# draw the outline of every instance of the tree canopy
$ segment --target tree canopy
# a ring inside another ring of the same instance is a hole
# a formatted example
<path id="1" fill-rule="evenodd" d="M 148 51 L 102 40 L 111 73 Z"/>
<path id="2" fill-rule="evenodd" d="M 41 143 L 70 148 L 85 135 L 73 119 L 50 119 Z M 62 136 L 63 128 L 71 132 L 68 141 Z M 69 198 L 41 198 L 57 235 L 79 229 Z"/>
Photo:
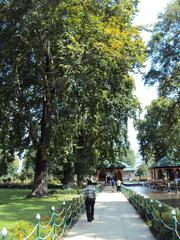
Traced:
<path id="1" fill-rule="evenodd" d="M 179 52 L 179 45 L 180 13 L 179 15 L 180 8 L 180 4 L 179 0 L 173 0 L 167 7 L 166 11 L 159 15 L 158 21 L 153 30 L 152 38 L 148 45 L 148 52 L 150 57 L 151 63 L 151 67 L 149 71 L 145 77 L 145 83 L 151 85 L 158 83 L 159 96 L 165 96 L 175 98 L 179 98 L 179 89 L 180 85 L 179 80 L 179 59 L 180 61 Z"/>
<path id="2" fill-rule="evenodd" d="M 179 145 L 179 135 L 180 137 L 179 123 L 180 115 L 179 106 L 174 103 L 173 100 L 163 97 L 159 97 L 158 99 L 153 101 L 150 106 L 147 107 L 147 112 L 144 119 L 139 121 L 137 124 L 138 131 L 138 139 L 140 143 L 140 151 L 144 160 L 147 162 L 152 158 L 157 161 L 163 157 L 166 156 L 175 161 L 179 161 L 178 160 L 180 156 Z"/>
<path id="3" fill-rule="evenodd" d="M 88 172 L 90 168 L 94 166 L 102 159 L 114 159 L 120 148 L 126 147 L 127 139 L 127 120 L 129 116 L 133 116 L 138 106 L 138 102 L 133 93 L 134 82 L 129 73 L 135 68 L 139 68 L 144 60 L 144 46 L 137 28 L 132 25 L 132 20 L 136 11 L 137 1 L 125 0 L 121 1 L 71 0 L 63 1 L 45 0 L 17 1 L 1 1 L 0 32 L 1 41 L 0 46 L 0 61 L 1 67 L 0 80 L 0 123 L 0 147 L 2 151 L 3 167 L 12 159 L 15 152 L 24 153 L 25 150 L 28 156 L 33 156 L 35 174 L 32 195 L 41 196 L 47 193 L 47 175 L 50 169 L 53 171 L 53 166 L 62 166 L 65 175 L 71 176 L 70 172 L 79 174 Z"/>
<path id="4" fill-rule="evenodd" d="M 153 101 L 150 106 L 147 107 L 147 112 L 143 120 L 139 120 L 137 124 L 137 129 L 139 130 L 138 137 L 140 144 L 140 152 L 142 153 L 143 159 L 147 162 L 152 156 L 156 162 L 158 160 L 164 155 L 177 162 L 180 156 L 179 147 L 179 138 L 180 134 L 179 130 L 180 122 L 180 110 L 179 106 L 180 100 L 180 89 L 179 74 L 180 70 L 179 65 L 179 46 L 180 14 L 179 16 L 180 8 L 180 2 L 177 0 L 173 0 L 167 7 L 166 11 L 160 15 L 157 23 L 154 28 L 151 39 L 148 45 L 148 50 L 151 63 L 151 67 L 149 71 L 145 76 L 145 83 L 150 85 L 157 84 L 159 96 L 157 100 Z"/>

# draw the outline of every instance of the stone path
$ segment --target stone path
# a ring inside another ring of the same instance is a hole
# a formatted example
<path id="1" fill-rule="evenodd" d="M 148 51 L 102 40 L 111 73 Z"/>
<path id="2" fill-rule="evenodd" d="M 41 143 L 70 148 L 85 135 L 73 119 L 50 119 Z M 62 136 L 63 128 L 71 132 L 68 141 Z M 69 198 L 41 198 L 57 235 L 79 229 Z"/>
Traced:
<path id="1" fill-rule="evenodd" d="M 110 187 L 106 187 L 104 191 L 97 196 L 95 207 L 95 220 L 92 222 L 87 222 L 85 212 L 79 220 L 73 227 L 64 239 L 65 240 L 153 240 L 155 239 L 150 232 L 148 227 L 139 216 L 138 214 L 125 197 L 122 193 L 112 192 Z"/>

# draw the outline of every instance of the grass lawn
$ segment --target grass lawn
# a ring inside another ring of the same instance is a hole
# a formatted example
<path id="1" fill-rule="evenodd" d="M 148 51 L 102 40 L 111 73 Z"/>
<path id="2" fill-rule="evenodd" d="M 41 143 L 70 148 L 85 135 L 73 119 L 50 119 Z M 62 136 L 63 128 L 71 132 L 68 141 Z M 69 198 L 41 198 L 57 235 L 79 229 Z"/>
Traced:
<path id="1" fill-rule="evenodd" d="M 61 206 L 63 201 L 68 200 L 69 200 L 77 195 L 63 194 L 58 194 L 43 198 L 34 198 L 26 199 L 27 194 L 31 191 L 30 190 L 8 189 L 0 189 L 0 233 L 2 229 L 1 228 L 6 227 L 9 233 L 13 230 L 19 221 L 24 220 L 30 222 L 35 223 L 35 218 L 37 213 L 38 213 L 42 216 L 47 216 L 51 212 L 51 208 L 52 206 L 59 207 Z"/>

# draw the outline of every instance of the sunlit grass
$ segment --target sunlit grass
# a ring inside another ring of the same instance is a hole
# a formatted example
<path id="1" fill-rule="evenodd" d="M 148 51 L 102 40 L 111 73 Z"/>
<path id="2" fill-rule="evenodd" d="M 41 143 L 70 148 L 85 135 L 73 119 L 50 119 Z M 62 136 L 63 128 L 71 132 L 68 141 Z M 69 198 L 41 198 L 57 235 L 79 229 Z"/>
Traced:
<path id="1" fill-rule="evenodd" d="M 47 197 L 41 198 L 32 198 L 26 199 L 27 194 L 31 191 L 30 190 L 8 189 L 0 189 L 0 233 L 2 229 L 5 226 L 10 233 L 15 227 L 19 221 L 24 220 L 33 223 L 35 223 L 35 218 L 37 213 L 38 213 L 42 216 L 46 216 L 51 213 L 51 207 L 53 206 L 57 207 L 61 207 L 63 201 L 68 200 L 75 196 L 76 195 L 64 194 L 58 194 Z"/>

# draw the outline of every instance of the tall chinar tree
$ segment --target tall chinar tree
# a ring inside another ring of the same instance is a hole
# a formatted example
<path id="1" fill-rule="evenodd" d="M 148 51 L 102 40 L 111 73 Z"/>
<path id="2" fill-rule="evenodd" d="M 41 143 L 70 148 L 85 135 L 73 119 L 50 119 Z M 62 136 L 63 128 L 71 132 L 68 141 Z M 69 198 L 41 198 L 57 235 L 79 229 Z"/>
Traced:
<path id="1" fill-rule="evenodd" d="M 85 159 L 89 168 L 91 164 L 95 164 L 94 159 L 104 155 L 104 157 L 112 157 L 120 146 L 125 145 L 127 136 L 127 120 L 137 106 L 137 101 L 133 93 L 134 83 L 129 73 L 134 68 L 139 68 L 143 61 L 144 47 L 137 28 L 133 27 L 131 22 L 136 10 L 137 1 L 124 0 L 120 1 L 78 1 L 38 0 L 20 1 L 1 1 L 0 46 L 1 67 L 0 76 L 0 102 L 1 106 L 0 110 L 1 122 L 0 128 L 1 138 L 0 146 L 5 160 L 10 161 L 16 151 L 21 154 L 24 150 L 35 153 L 34 161 L 35 169 L 34 182 L 31 196 L 42 196 L 48 194 L 48 184 L 47 180 L 49 166 L 55 162 L 73 168 L 74 163 L 77 172 L 79 159 L 82 163 L 85 154 L 91 153 L 89 158 Z M 62 159 L 66 158 L 65 164 Z"/>
<path id="2" fill-rule="evenodd" d="M 144 119 L 138 122 L 137 127 L 139 131 L 138 138 L 140 142 L 140 147 L 143 157 L 146 162 L 152 158 L 156 161 L 165 156 L 166 156 L 178 163 L 180 155 L 179 147 L 180 135 L 180 83 L 179 78 L 180 70 L 179 59 L 180 61 L 179 50 L 179 41 L 180 19 L 180 1 L 176 0 L 173 0 L 167 7 L 166 11 L 160 15 L 157 23 L 154 28 L 151 39 L 148 45 L 148 50 L 151 63 L 151 67 L 145 78 L 145 83 L 149 85 L 157 84 L 158 88 L 158 99 L 153 101 L 151 105 L 147 107 L 147 112 Z"/>
<path id="3" fill-rule="evenodd" d="M 70 48 L 71 44 L 71 35 L 64 28 L 64 21 L 68 16 L 67 10 L 69 3 L 63 3 L 60 1 L 1 1 L 1 53 L 1 125 L 1 144 L 5 159 L 9 160 L 15 151 L 22 152 L 26 149 L 35 152 L 35 173 L 34 182 L 32 190 L 32 196 L 42 196 L 48 193 L 47 181 L 48 173 L 48 157 L 50 153 L 51 142 L 53 137 L 52 133 L 58 120 L 58 115 L 63 105 L 64 97 L 67 97 L 69 90 L 69 84 L 72 73 L 73 66 L 78 62 L 78 58 L 81 54 L 79 49 Z"/>
<path id="4" fill-rule="evenodd" d="M 86 49 L 85 54 L 86 65 L 81 70 L 81 76 L 78 82 L 80 87 L 76 89 L 79 98 L 78 102 L 80 111 L 80 118 L 78 122 L 83 122 L 79 126 L 79 131 L 77 143 L 78 147 L 76 151 L 77 156 L 75 164 L 76 171 L 80 171 L 81 176 L 88 173 L 92 165 L 96 166 L 97 162 L 95 160 L 103 161 L 109 159 L 113 162 L 116 158 L 120 148 L 127 146 L 127 120 L 134 112 L 138 105 L 136 98 L 133 94 L 134 84 L 133 79 L 129 76 L 129 72 L 141 65 L 144 59 L 144 47 L 139 35 L 138 29 L 132 26 L 132 19 L 136 11 L 136 7 L 137 1 L 122 1 L 120 2 L 114 2 L 110 4 L 104 3 L 93 5 L 97 10 L 99 7 L 99 18 L 94 14 L 96 9 L 87 17 L 83 18 L 84 34 L 84 41 L 89 43 Z M 94 42 L 93 37 L 89 38 L 89 23 L 98 30 L 96 34 L 98 41 Z"/>
<path id="5" fill-rule="evenodd" d="M 125 147 L 127 138 L 127 120 L 129 116 L 133 114 L 138 104 L 136 99 L 132 92 L 134 88 L 134 83 L 132 78 L 127 74 L 135 67 L 139 67 L 143 61 L 143 54 L 144 48 L 137 29 L 131 25 L 131 21 L 134 15 L 136 6 L 135 2 L 123 1 L 120 3 L 112 3 L 108 5 L 106 1 L 100 3 L 96 1 L 93 2 L 89 1 L 77 7 L 77 1 L 76 6 L 72 5 L 69 8 L 69 19 L 75 23 L 75 27 L 68 24 L 66 27 L 70 28 L 73 33 L 73 40 L 74 46 L 78 46 L 80 42 L 83 53 L 80 66 L 76 66 L 76 73 L 74 71 L 71 95 L 68 99 L 68 113 L 73 116 L 71 120 L 71 124 L 67 124 L 66 132 L 72 125 L 70 136 L 67 137 L 68 146 L 66 149 L 67 157 L 65 173 L 69 181 L 72 174 L 73 166 L 75 172 L 78 176 L 78 180 L 81 181 L 84 175 L 91 173 L 95 168 L 97 164 L 97 160 L 109 159 L 114 160 L 120 148 Z M 75 129 L 75 138 L 71 134 Z M 81 13 L 81 18 L 77 18 L 79 12 Z M 76 120 L 74 126 L 72 123 L 74 118 Z M 58 137 L 59 142 L 62 138 L 63 133 L 60 138 Z M 79 11 L 82 7 L 84 10 Z M 58 158 L 56 163 L 59 164 Z M 65 138 L 63 142 L 67 142 Z"/>

